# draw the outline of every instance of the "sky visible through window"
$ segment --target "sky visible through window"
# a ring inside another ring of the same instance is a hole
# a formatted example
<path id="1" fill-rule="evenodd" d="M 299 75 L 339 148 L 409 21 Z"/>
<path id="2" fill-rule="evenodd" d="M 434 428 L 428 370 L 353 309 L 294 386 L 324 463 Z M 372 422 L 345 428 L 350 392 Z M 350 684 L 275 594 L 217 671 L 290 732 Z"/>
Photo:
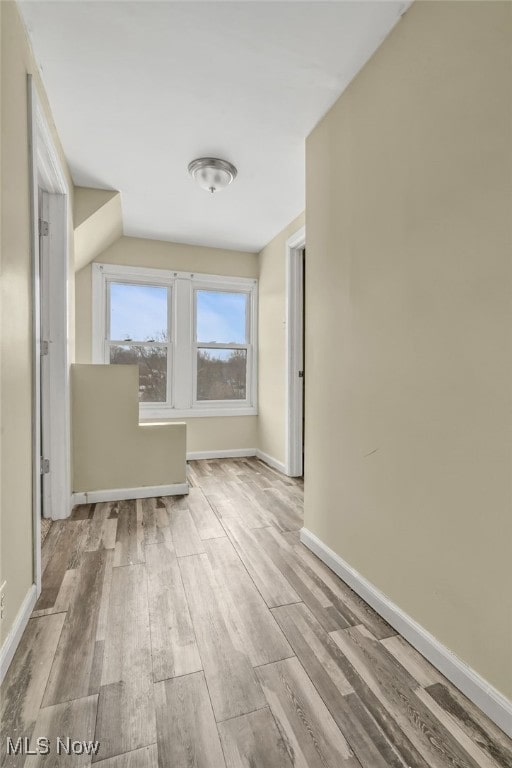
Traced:
<path id="1" fill-rule="evenodd" d="M 242 344 L 246 343 L 246 317 L 247 295 L 242 293 L 223 292 L 199 290 L 196 294 L 197 306 L 197 341 L 204 343 L 235 343 Z"/>
<path id="2" fill-rule="evenodd" d="M 122 340 L 145 341 L 151 339 L 163 341 L 167 334 L 167 300 L 168 292 L 166 287 L 139 284 L 117 283 L 110 283 L 110 338 L 118 341 Z"/>
<path id="3" fill-rule="evenodd" d="M 166 287 L 140 284 L 118 283 L 111 282 L 110 287 L 110 339 L 120 341 L 129 339 L 135 341 L 164 340 L 167 332 L 167 308 L 168 292 Z M 243 293 L 199 290 L 196 294 L 197 298 L 197 341 L 204 343 L 246 343 L 246 317 L 247 295 Z"/>

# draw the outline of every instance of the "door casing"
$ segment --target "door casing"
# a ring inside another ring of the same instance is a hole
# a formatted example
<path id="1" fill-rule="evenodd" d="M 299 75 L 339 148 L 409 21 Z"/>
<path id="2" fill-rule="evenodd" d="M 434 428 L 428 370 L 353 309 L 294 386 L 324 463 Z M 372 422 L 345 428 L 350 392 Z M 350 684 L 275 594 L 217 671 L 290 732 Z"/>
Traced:
<path id="1" fill-rule="evenodd" d="M 33 577 L 38 595 L 41 589 L 41 549 L 40 544 L 41 488 L 40 462 L 42 455 L 41 432 L 41 418 L 45 426 L 45 452 L 50 460 L 50 473 L 45 483 L 45 499 L 49 509 L 44 513 L 55 519 L 67 517 L 71 508 L 69 359 L 68 266 L 69 262 L 68 225 L 69 190 L 66 176 L 53 140 L 31 75 L 27 75 L 31 208 L 32 316 L 32 435 Z M 44 261 L 44 283 L 41 282 L 39 234 L 40 202 L 42 214 L 47 217 L 49 229 L 42 255 Z M 44 360 L 46 385 L 41 399 L 41 361 L 42 341 L 48 341 L 49 353 Z M 45 329 L 46 340 L 41 337 L 41 289 L 44 293 Z"/>

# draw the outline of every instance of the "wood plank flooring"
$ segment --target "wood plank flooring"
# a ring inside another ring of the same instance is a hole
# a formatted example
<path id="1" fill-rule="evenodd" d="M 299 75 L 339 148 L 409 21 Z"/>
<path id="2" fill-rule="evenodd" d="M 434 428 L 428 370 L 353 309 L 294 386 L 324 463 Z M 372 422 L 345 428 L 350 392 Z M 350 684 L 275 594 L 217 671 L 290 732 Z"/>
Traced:
<path id="1" fill-rule="evenodd" d="M 190 495 L 85 505 L 75 508 L 71 519 L 53 523 L 42 551 L 43 589 L 2 687 L 1 766 L 94 766 L 98 768 L 431 768 L 512 768 L 512 742 L 344 583 L 300 543 L 298 533 L 302 525 L 302 482 L 283 476 L 253 458 L 189 463 Z M 38 737 L 50 738 L 50 755 L 7 755 L 7 739 L 27 738 L 33 751 Z M 57 754 L 57 738 L 100 745 L 81 754 Z"/>

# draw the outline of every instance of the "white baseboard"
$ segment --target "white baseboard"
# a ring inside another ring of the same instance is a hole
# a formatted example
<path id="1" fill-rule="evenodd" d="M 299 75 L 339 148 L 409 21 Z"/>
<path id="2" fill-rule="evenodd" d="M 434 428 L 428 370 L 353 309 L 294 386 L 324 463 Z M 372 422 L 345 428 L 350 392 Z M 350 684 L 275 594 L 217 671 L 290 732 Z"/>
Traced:
<path id="1" fill-rule="evenodd" d="M 257 449 L 235 449 L 189 452 L 187 452 L 187 460 L 215 459 L 255 457 L 262 461 L 283 474 L 286 474 L 284 463 L 280 462 L 271 456 Z"/>
<path id="2" fill-rule="evenodd" d="M 254 449 L 237 449 L 217 450 L 205 451 L 187 452 L 186 457 L 188 461 L 193 460 L 210 459 L 233 458 L 239 458 L 252 457 L 256 455 L 257 451 Z"/>
<path id="3" fill-rule="evenodd" d="M 257 458 L 283 474 L 287 474 L 286 469 L 284 464 L 271 456 L 258 449 L 255 454 Z"/>
<path id="4" fill-rule="evenodd" d="M 27 593 L 20 608 L 12 626 L 2 646 L 0 653 L 0 684 L 2 683 L 20 641 L 29 619 L 37 600 L 37 589 L 35 584 L 32 584 Z"/>
<path id="5" fill-rule="evenodd" d="M 512 738 L 512 703 L 477 673 L 443 645 L 432 635 L 346 562 L 308 529 L 303 528 L 300 533 L 300 540 L 375 610 L 430 662 L 508 735 Z"/>
<path id="6" fill-rule="evenodd" d="M 181 495 L 185 495 L 189 493 L 189 486 L 187 482 L 165 485 L 149 486 L 119 489 L 113 489 L 84 492 L 77 492 L 72 494 L 72 505 L 103 502 L 116 501 L 131 499 L 146 498 L 162 496 Z"/>

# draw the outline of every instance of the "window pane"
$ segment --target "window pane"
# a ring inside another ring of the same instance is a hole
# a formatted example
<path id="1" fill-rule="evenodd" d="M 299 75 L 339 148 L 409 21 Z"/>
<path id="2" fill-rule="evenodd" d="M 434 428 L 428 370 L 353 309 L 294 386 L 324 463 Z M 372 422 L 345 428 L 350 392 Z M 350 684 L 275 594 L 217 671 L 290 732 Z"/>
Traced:
<path id="1" fill-rule="evenodd" d="M 167 309 L 168 291 L 166 287 L 141 284 L 137 285 L 125 283 L 110 283 L 110 339 L 117 341 L 165 341 L 168 337 L 168 314 Z"/>
<path id="2" fill-rule="evenodd" d="M 247 342 L 246 311 L 248 298 L 247 294 L 239 293 L 198 290 L 196 294 L 196 340 L 201 343 L 234 343 L 243 344 Z"/>
<path id="3" fill-rule="evenodd" d="M 197 400 L 242 400 L 246 398 L 246 384 L 247 350 L 199 349 L 197 355 Z"/>
<path id="4" fill-rule="evenodd" d="M 110 349 L 110 364 L 137 364 L 139 368 L 139 401 L 144 402 L 165 402 L 167 398 L 166 390 L 167 386 L 167 347 L 138 347 L 127 345 L 112 345 Z"/>

